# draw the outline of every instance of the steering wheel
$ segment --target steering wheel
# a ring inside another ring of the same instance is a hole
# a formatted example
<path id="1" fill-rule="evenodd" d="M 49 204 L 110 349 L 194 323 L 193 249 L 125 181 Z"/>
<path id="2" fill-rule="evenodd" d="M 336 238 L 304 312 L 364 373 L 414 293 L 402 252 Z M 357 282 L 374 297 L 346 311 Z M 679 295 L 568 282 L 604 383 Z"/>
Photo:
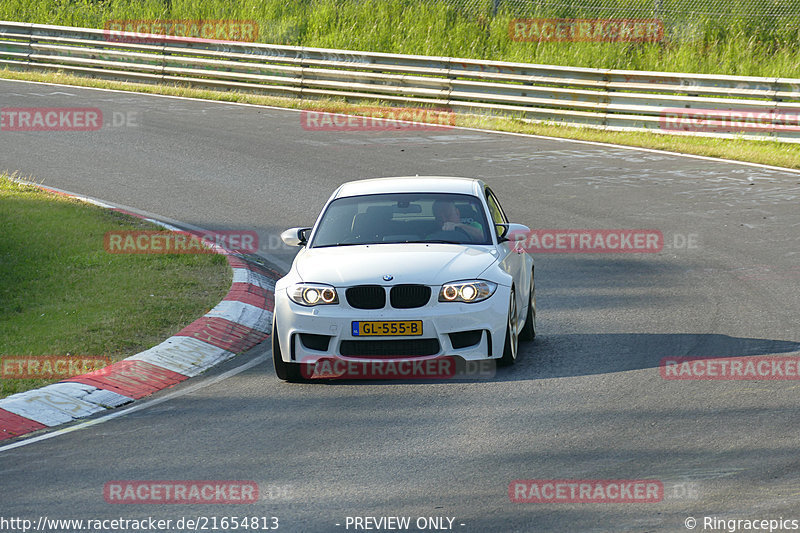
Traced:
<path id="1" fill-rule="evenodd" d="M 431 234 L 426 236 L 427 239 L 434 240 L 453 240 L 453 234 L 458 233 L 463 236 L 463 238 L 455 239 L 465 241 L 465 243 L 473 242 L 473 238 L 461 227 L 456 227 L 452 230 L 440 230 Z"/>
<path id="2" fill-rule="evenodd" d="M 453 231 L 456 232 L 460 232 L 466 239 L 466 240 L 471 242 L 473 240 L 471 236 L 463 227 L 459 227 L 457 226 L 458 227 L 454 227 Z"/>

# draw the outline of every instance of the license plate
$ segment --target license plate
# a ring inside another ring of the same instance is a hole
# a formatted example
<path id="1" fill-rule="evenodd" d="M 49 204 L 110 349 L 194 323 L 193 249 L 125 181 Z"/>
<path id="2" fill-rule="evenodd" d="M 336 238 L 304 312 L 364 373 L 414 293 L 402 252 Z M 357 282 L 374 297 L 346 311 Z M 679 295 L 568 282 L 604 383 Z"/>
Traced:
<path id="1" fill-rule="evenodd" d="M 352 321 L 352 336 L 415 336 L 422 335 L 422 321 Z"/>

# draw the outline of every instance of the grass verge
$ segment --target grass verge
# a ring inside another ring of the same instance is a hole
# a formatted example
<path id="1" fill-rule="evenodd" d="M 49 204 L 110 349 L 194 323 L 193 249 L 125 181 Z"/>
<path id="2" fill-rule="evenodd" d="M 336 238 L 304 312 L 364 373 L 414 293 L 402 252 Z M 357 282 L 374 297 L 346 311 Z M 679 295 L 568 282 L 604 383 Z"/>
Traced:
<path id="1" fill-rule="evenodd" d="M 614 132 L 595 129 L 543 124 L 532 124 L 518 119 L 464 115 L 457 115 L 455 125 L 467 127 L 632 146 L 770 165 L 800 170 L 800 144 L 738 139 L 721 139 L 640 132 Z M 330 100 L 304 100 L 274 97 L 247 93 L 214 91 L 174 85 L 154 85 L 109 81 L 80 77 L 58 72 L 53 73 L 21 72 L 0 68 L 0 78 L 53 83 L 175 96 L 299 109 L 334 111 L 353 114 L 372 114 L 380 102 L 359 105 Z"/>
<path id="2" fill-rule="evenodd" d="M 231 273 L 224 256 L 215 254 L 171 255 L 126 255 L 106 253 L 103 245 L 105 232 L 116 230 L 162 229 L 140 219 L 65 197 L 48 193 L 34 186 L 16 182 L 6 175 L 0 175 L 0 296 L 0 357 L 45 355 L 100 356 L 116 361 L 152 347 L 201 316 L 220 301 L 231 286 Z M 31 379 L 0 379 L 0 397 L 49 384 L 57 380 Z"/>

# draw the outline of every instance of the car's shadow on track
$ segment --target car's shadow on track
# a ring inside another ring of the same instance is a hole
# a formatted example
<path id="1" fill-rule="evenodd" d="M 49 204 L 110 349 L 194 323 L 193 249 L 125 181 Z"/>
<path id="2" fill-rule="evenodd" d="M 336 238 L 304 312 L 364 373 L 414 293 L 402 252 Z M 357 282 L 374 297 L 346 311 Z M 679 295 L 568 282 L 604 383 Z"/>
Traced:
<path id="1" fill-rule="evenodd" d="M 800 343 L 775 339 L 736 337 L 720 334 L 682 333 L 545 333 L 540 322 L 539 335 L 533 342 L 521 342 L 520 348 L 521 355 L 514 366 L 496 369 L 492 376 L 446 380 L 314 380 L 311 382 L 335 385 L 372 385 L 523 381 L 606 374 L 649 369 L 658 372 L 662 359 L 670 357 L 694 357 L 709 358 L 767 356 L 793 353 L 800 358 Z M 669 258 L 655 254 L 633 255 L 550 255 L 537 255 L 536 271 L 539 314 L 550 321 L 559 321 L 558 312 L 581 313 L 633 311 L 640 313 L 665 312 L 672 305 L 676 314 L 693 302 L 692 284 L 698 281 L 691 276 L 702 276 L 703 269 L 714 266 L 705 258 L 691 257 Z"/>
<path id="2" fill-rule="evenodd" d="M 514 366 L 496 368 L 493 377 L 484 373 L 481 377 L 427 380 L 363 380 L 313 379 L 311 383 L 334 385 L 373 385 L 449 383 L 521 381 L 616 373 L 646 369 L 658 370 L 663 358 L 696 357 L 707 359 L 789 354 L 793 352 L 800 358 L 800 343 L 778 340 L 734 337 L 718 334 L 621 334 L 569 334 L 541 336 L 534 341 L 520 344 L 521 355 Z"/>
<path id="3" fill-rule="evenodd" d="M 615 373 L 644 369 L 658 369 L 663 358 L 694 357 L 708 359 L 734 357 L 765 356 L 795 353 L 800 357 L 800 343 L 780 340 L 736 337 L 719 334 L 694 334 L 686 333 L 664 334 L 619 334 L 564 334 L 539 337 L 534 342 L 521 345 L 522 355 L 514 367 L 498 369 L 495 380 L 502 381 L 540 379 Z"/>

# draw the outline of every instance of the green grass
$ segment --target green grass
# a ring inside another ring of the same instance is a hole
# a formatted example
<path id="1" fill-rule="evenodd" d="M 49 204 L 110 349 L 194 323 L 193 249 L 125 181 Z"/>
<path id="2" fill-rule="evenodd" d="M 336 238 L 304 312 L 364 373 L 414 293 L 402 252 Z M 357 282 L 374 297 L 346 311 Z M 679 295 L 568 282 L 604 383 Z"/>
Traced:
<path id="1" fill-rule="evenodd" d="M 461 115 L 457 115 L 455 125 L 459 126 L 608 143 L 664 150 L 675 152 L 757 163 L 795 169 L 800 169 L 800 144 L 738 139 L 722 139 L 682 136 L 644 132 L 614 132 L 595 129 L 543 124 L 532 124 L 517 119 Z M 0 78 L 34 81 L 158 94 L 231 102 L 237 102 L 297 109 L 321 110 L 374 116 L 376 106 L 381 106 L 380 102 L 358 105 L 329 100 L 304 100 L 274 97 L 230 91 L 221 92 L 174 85 L 151 85 L 99 80 L 58 73 L 20 72 L 0 69 Z"/>
<path id="2" fill-rule="evenodd" d="M 33 186 L 18 183 L 3 175 L 0 181 L 0 356 L 65 355 L 107 357 L 115 361 L 156 345 L 215 306 L 230 288 L 231 272 L 224 257 L 216 254 L 190 255 L 145 255 L 111 254 L 104 251 L 103 238 L 108 230 L 161 229 L 136 218 L 71 199 L 47 193 Z M 0 398 L 52 382 L 43 380 L 0 379 Z"/>
<path id="3" fill-rule="evenodd" d="M 736 9 L 747 10 L 747 5 L 732 6 L 726 18 L 701 17 L 688 11 L 682 20 L 672 17 L 666 20 L 666 39 L 658 43 L 599 43 L 515 42 L 508 36 L 509 21 L 523 14 L 502 11 L 495 17 L 490 16 L 488 0 L 484 10 L 463 10 L 450 3 L 433 0 L 242 0 L 235 2 L 219 0 L 4 0 L 0 5 L 0 19 L 50 24 L 102 28 L 107 20 L 232 19 L 253 20 L 259 23 L 261 42 L 359 50 L 491 59 L 560 65 L 661 71 L 792 77 L 800 78 L 800 56 L 797 52 L 800 35 L 799 21 L 778 17 L 747 18 Z M 571 8 L 529 11 L 525 17 L 595 17 L 599 15 Z M 619 0 L 619 5 L 632 7 L 653 6 L 650 0 Z M 697 0 L 686 1 L 686 10 L 697 9 Z"/>

